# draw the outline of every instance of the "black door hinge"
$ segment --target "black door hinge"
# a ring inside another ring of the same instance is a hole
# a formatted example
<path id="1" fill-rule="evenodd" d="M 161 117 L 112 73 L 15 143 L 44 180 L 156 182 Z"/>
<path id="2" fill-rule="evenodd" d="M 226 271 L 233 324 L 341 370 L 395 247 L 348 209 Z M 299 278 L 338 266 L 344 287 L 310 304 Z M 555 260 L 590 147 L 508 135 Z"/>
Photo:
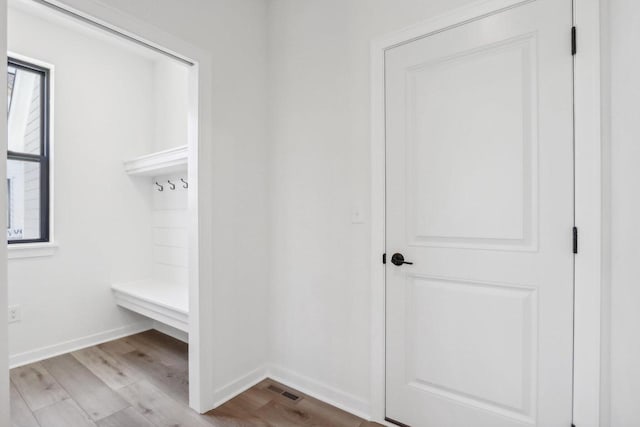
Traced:
<path id="1" fill-rule="evenodd" d="M 571 30 L 571 49 L 572 55 L 576 55 L 577 51 L 577 39 L 576 28 L 574 25 Z"/>
<path id="2" fill-rule="evenodd" d="M 577 227 L 573 227 L 573 253 L 576 254 L 578 253 L 578 231 Z"/>
<path id="3" fill-rule="evenodd" d="M 385 264 L 386 264 L 386 254 L 385 252 L 382 256 L 382 263 Z"/>

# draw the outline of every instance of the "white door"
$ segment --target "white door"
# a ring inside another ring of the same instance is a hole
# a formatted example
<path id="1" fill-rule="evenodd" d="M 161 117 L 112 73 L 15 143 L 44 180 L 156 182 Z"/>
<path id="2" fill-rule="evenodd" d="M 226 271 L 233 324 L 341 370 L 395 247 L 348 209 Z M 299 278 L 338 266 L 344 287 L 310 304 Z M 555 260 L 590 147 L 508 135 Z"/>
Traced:
<path id="1" fill-rule="evenodd" d="M 572 414 L 573 232 L 573 148 L 572 109 L 571 0 L 534 0 L 391 49 L 386 52 L 386 210 L 386 295 L 387 301 L 386 414 L 389 419 L 416 427 L 510 427 L 517 426 L 570 427 Z M 410 264 L 393 265 L 392 254 L 401 253 Z"/>

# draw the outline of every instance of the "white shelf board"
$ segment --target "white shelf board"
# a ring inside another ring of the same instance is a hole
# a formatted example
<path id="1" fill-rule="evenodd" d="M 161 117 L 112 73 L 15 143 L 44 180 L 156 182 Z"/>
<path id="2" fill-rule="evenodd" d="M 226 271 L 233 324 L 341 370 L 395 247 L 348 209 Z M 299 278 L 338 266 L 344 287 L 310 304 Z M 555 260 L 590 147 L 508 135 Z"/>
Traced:
<path id="1" fill-rule="evenodd" d="M 189 319 L 189 309 L 188 286 L 160 281 L 153 279 L 142 280 L 124 283 L 113 284 L 112 288 L 116 302 L 120 306 L 188 333 Z"/>
<path id="2" fill-rule="evenodd" d="M 128 160 L 124 162 L 124 167 L 126 172 L 131 175 L 144 176 L 153 176 L 164 175 L 179 172 L 187 171 L 188 155 L 188 146 L 182 146 Z"/>

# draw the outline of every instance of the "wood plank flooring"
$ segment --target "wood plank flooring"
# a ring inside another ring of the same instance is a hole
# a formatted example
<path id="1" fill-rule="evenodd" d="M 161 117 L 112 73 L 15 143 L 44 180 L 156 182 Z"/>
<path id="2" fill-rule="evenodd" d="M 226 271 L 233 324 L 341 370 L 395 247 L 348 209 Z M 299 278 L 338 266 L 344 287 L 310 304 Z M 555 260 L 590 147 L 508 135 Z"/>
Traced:
<path id="1" fill-rule="evenodd" d="M 265 380 L 216 409 L 201 416 L 188 407 L 188 345 L 153 330 L 11 370 L 11 427 L 247 427 L 251 426 L 272 427 L 307 426 L 350 427 L 380 426 L 359 418 L 269 379 Z"/>

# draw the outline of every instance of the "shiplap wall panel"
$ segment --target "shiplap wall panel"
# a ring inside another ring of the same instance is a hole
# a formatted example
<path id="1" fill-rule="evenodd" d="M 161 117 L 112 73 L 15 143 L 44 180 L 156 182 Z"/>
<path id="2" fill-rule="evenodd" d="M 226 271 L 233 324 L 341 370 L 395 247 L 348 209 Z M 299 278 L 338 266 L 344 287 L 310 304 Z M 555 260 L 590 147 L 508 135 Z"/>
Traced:
<path id="1" fill-rule="evenodd" d="M 168 265 L 158 263 L 154 263 L 154 277 L 166 282 L 182 284 L 188 284 L 188 269 L 184 267 L 180 267 Z"/>
<path id="2" fill-rule="evenodd" d="M 153 257 L 155 262 L 160 264 L 172 266 L 183 267 L 187 267 L 187 255 L 186 251 L 184 247 L 166 246 L 160 246 L 154 245 L 153 250 Z"/>
<path id="3" fill-rule="evenodd" d="M 158 191 L 156 186 L 152 185 L 153 197 L 152 227 L 153 237 L 153 274 L 155 278 L 166 281 L 186 284 L 188 279 L 188 256 L 187 199 L 188 191 L 180 179 L 186 180 L 186 173 L 154 177 L 154 181 L 163 186 L 163 191 Z M 175 189 L 171 190 L 170 181 L 175 185 Z"/>
<path id="4" fill-rule="evenodd" d="M 154 193 L 154 209 L 152 215 L 152 225 L 154 228 L 167 228 L 174 229 L 181 228 L 185 225 L 184 222 L 186 218 L 186 211 L 181 211 L 176 209 L 172 210 L 159 210 L 156 208 L 155 201 L 160 197 L 162 192 Z"/>
<path id="5" fill-rule="evenodd" d="M 154 245 L 161 246 L 173 246 L 181 248 L 186 248 L 188 244 L 188 236 L 182 229 L 178 228 L 161 228 L 157 227 L 153 229 L 153 239 Z"/>

